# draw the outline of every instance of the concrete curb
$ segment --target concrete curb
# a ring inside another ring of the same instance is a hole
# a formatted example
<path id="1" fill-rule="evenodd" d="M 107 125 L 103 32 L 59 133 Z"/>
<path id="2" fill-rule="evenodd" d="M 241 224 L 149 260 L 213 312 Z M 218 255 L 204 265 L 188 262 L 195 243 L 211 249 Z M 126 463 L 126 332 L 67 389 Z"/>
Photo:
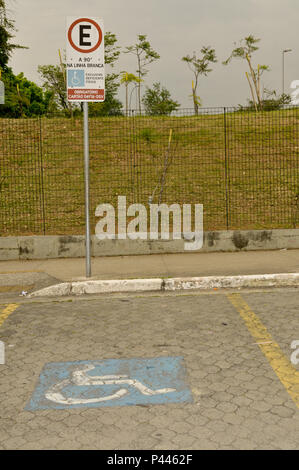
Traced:
<path id="1" fill-rule="evenodd" d="M 159 278 L 153 279 L 137 279 L 115 280 L 91 280 L 71 282 L 57 284 L 31 293 L 28 297 L 60 296 L 105 293 L 130 292 L 159 291 L 168 291 L 198 289 L 229 288 L 270 287 L 299 287 L 299 273 L 284 273 L 280 274 L 247 275 L 237 276 L 216 276 L 163 279 Z"/>

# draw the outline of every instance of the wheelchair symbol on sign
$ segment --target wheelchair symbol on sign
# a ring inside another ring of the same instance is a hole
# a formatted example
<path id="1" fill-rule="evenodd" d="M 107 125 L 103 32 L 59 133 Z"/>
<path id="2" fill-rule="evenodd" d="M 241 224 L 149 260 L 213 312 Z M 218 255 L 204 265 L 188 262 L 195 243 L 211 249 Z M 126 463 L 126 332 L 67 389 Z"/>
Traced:
<path id="1" fill-rule="evenodd" d="M 69 70 L 68 73 L 68 87 L 84 87 L 85 85 L 85 74 L 84 70 L 79 69 L 77 70 Z"/>
<path id="2" fill-rule="evenodd" d="M 93 376 L 86 375 L 87 373 L 96 367 L 92 365 L 86 365 L 83 369 L 77 370 L 72 373 L 71 379 L 64 380 L 54 385 L 45 393 L 45 397 L 49 400 L 58 404 L 71 405 L 96 403 L 118 399 L 129 393 L 128 389 L 121 386 L 126 385 L 136 388 L 142 395 L 151 396 L 168 393 L 177 391 L 176 389 L 170 388 L 165 388 L 153 390 L 146 386 L 136 379 L 131 379 L 126 375 L 115 375 Z M 86 386 L 93 385 L 119 385 L 120 389 L 111 395 L 89 399 L 65 397 L 62 393 L 62 390 L 68 385 Z"/>

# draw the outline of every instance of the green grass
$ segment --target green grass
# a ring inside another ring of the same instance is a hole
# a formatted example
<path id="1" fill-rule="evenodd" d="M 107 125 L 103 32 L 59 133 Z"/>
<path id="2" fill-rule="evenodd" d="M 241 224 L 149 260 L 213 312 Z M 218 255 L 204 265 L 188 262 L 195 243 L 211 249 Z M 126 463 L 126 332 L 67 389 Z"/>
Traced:
<path id="1" fill-rule="evenodd" d="M 156 188 L 154 203 L 157 202 L 168 144 L 170 129 L 172 129 L 172 139 L 169 150 L 170 164 L 167 173 L 162 202 L 171 203 L 202 203 L 204 207 L 204 230 L 220 230 L 226 228 L 226 205 L 229 207 L 228 220 L 230 229 L 262 229 L 299 227 L 298 195 L 299 191 L 299 109 L 270 112 L 239 112 L 226 115 L 226 154 L 225 152 L 224 115 L 209 115 L 193 117 L 179 117 L 91 118 L 89 122 L 90 128 L 90 187 L 92 231 L 97 221 L 93 214 L 98 203 L 110 202 L 116 207 L 117 195 L 126 195 L 128 203 L 139 202 L 146 204 Z M 64 234 L 84 234 L 83 132 L 81 119 L 56 119 L 0 120 L 0 235 L 39 234 Z"/>

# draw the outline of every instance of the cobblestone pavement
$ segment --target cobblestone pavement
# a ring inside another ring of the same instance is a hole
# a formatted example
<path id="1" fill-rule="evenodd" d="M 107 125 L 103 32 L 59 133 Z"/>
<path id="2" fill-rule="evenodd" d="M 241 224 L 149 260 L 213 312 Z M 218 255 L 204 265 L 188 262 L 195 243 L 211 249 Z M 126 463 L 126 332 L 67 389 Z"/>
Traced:
<path id="1" fill-rule="evenodd" d="M 298 378 L 299 366 L 290 363 L 292 341 L 299 340 L 299 327 L 298 314 L 299 298 L 297 289 L 237 291 L 236 297 L 226 292 L 126 295 L 71 298 L 37 301 L 17 299 L 0 305 L 0 339 L 5 343 L 6 363 L 0 366 L 0 449 L 270 449 L 296 449 L 299 441 L 298 384 L 293 387 L 293 399 L 273 369 L 280 366 L 279 361 L 270 363 L 255 337 L 231 299 L 240 298 L 267 328 L 266 343 L 270 343 L 269 334 L 288 360 L 281 368 L 288 381 Z M 36 387 L 45 363 L 70 361 L 136 358 L 153 358 L 161 356 L 183 356 L 189 385 L 193 396 L 193 403 L 123 406 L 92 408 L 53 409 L 30 411 L 24 409 Z M 259 322 L 251 317 L 255 327 Z"/>

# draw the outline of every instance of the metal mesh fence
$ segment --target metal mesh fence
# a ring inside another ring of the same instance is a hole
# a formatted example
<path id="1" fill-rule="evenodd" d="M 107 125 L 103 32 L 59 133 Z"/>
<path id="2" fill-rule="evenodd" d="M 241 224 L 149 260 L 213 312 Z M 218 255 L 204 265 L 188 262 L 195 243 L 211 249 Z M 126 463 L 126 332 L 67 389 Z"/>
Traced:
<path id="1" fill-rule="evenodd" d="M 228 225 L 232 228 L 240 227 L 261 229 L 266 228 L 295 228 L 299 222 L 299 142 L 298 138 L 299 108 L 290 108 L 271 112 L 259 112 L 227 113 L 226 120 L 227 131 L 226 133 L 227 143 L 229 203 Z"/>
<path id="2" fill-rule="evenodd" d="M 233 108 L 202 108 L 196 116 L 192 110 L 181 110 L 170 116 L 149 116 L 130 111 L 128 116 L 89 118 L 90 142 L 90 196 L 92 231 L 96 223 L 95 210 L 100 203 L 109 203 L 116 207 L 118 195 L 126 196 L 128 205 L 132 203 L 204 204 L 204 230 L 294 228 L 299 226 L 299 143 L 298 138 L 299 108 L 291 108 L 265 112 L 240 111 Z M 83 134 L 83 119 L 79 117 L 71 119 L 59 117 L 35 119 L 0 119 L 0 235 L 59 234 L 84 234 L 84 215 Z"/>

